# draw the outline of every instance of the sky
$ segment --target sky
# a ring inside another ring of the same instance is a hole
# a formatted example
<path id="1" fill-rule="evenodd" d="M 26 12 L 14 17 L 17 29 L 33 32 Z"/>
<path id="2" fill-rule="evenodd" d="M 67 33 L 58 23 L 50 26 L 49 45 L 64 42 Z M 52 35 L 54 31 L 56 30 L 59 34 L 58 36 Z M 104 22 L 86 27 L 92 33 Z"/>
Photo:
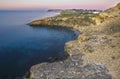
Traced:
<path id="1" fill-rule="evenodd" d="M 0 10 L 15 10 L 19 9 L 17 10 L 22 9 L 95 9 L 104 10 L 113 6 L 119 2 L 120 2 L 120 0 L 0 0 Z"/>

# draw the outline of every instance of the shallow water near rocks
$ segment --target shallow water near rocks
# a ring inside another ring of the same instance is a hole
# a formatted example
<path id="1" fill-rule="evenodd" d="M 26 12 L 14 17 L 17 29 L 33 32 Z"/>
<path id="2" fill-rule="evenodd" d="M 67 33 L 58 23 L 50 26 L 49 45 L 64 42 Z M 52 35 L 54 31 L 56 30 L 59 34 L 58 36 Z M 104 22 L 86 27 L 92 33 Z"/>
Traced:
<path id="1" fill-rule="evenodd" d="M 76 38 L 75 33 L 70 29 L 59 27 L 38 27 L 40 28 L 31 27 L 27 25 L 26 24 L 31 21 L 37 19 L 50 16 L 54 16 L 58 14 L 53 12 L 47 12 L 46 10 L 42 10 L 40 11 L 0 11 L 0 79 L 18 79 L 22 77 L 29 69 L 31 66 L 42 62 L 49 62 L 51 58 L 59 58 L 64 56 L 65 55 L 64 50 L 65 43 Z"/>

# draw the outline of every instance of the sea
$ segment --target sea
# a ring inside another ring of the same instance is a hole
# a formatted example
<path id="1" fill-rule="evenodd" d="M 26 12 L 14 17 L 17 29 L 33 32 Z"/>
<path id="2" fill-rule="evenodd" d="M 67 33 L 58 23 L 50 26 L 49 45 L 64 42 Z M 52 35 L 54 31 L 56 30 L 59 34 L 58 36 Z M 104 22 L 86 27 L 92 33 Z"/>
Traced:
<path id="1" fill-rule="evenodd" d="M 48 17 L 52 17 L 57 15 L 60 13 L 54 12 L 49 12 L 46 10 L 0 10 L 0 79 L 23 79 L 24 75 L 28 72 L 31 67 L 32 66 L 41 63 L 45 62 L 49 62 L 52 63 L 51 59 L 62 59 L 68 53 L 64 51 L 64 47 L 66 42 L 76 39 L 75 32 L 71 29 L 60 27 L 37 27 L 32 27 L 28 25 L 27 24 L 34 20 L 40 19 Z"/>

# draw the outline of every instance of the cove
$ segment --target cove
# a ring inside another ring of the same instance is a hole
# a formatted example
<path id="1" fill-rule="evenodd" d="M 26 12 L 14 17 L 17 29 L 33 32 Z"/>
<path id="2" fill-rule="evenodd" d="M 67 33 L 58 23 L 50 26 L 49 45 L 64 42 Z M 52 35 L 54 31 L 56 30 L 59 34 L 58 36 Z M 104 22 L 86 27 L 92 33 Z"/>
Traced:
<path id="1" fill-rule="evenodd" d="M 0 11 L 0 51 L 0 79 L 13 79 L 22 78 L 32 65 L 33 65 L 44 62 L 50 62 L 51 60 L 49 59 L 54 58 L 60 59 L 66 55 L 66 54 L 64 51 L 64 47 L 66 42 L 76 39 L 76 37 L 74 31 L 70 29 L 61 27 L 31 27 L 25 24 L 35 19 L 51 16 L 55 16 L 57 14 L 53 12 L 48 12 L 44 10 L 41 11 Z"/>

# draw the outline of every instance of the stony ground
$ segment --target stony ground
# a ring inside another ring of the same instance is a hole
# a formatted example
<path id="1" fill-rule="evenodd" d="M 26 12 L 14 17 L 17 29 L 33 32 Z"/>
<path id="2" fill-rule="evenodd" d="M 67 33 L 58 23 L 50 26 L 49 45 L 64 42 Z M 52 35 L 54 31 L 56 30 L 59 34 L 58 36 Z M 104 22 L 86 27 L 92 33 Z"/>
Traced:
<path id="1" fill-rule="evenodd" d="M 83 62 L 82 59 L 82 54 L 77 54 L 79 55 L 74 55 L 69 58 L 66 60 L 58 62 L 50 63 L 45 63 L 39 64 L 35 66 L 34 65 L 31 69 L 32 73 L 31 74 L 30 79 L 112 79 L 111 75 L 109 74 L 107 68 L 102 65 L 97 65 L 93 63 L 89 62 L 88 64 L 83 66 L 82 63 Z"/>
<path id="2" fill-rule="evenodd" d="M 92 31 L 90 33 L 90 28 L 88 33 L 86 32 L 80 35 L 79 34 L 78 40 L 74 41 L 72 41 L 68 43 L 67 44 L 66 48 L 71 55 L 74 54 L 79 54 L 80 52 L 84 55 L 83 56 L 82 58 L 84 62 L 82 63 L 87 64 L 89 62 L 91 62 L 97 64 L 101 64 L 105 66 L 109 71 L 109 72 L 113 77 L 113 79 L 120 79 L 120 52 L 120 32 L 118 32 L 114 34 L 111 35 L 107 34 L 106 34 L 101 30 L 100 29 L 101 29 L 105 28 L 101 26 L 102 27 L 92 27 L 91 28 Z M 72 51 L 81 51 L 76 53 L 75 53 Z M 93 32 L 92 28 L 95 30 Z M 99 30 L 98 32 L 98 28 Z"/>

